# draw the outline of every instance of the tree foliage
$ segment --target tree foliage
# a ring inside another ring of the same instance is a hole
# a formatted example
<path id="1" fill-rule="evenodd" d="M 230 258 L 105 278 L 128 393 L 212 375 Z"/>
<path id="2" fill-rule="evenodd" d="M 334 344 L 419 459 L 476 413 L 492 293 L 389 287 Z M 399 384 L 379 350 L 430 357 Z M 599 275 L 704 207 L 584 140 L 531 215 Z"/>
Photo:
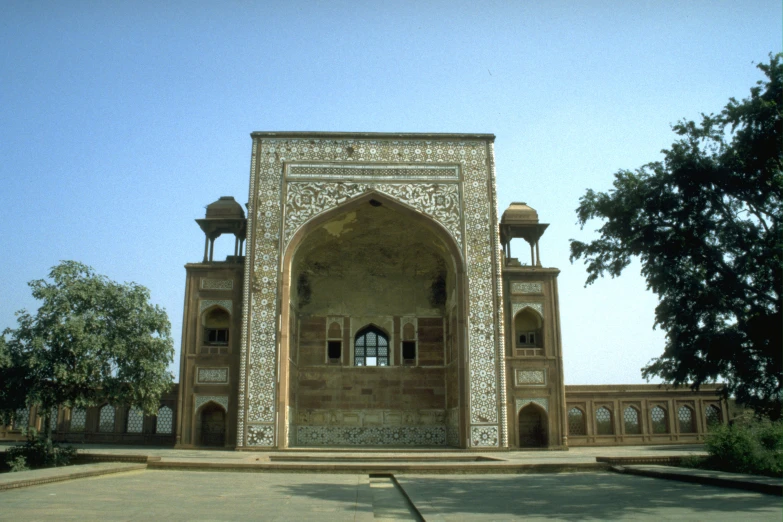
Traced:
<path id="1" fill-rule="evenodd" d="M 29 283 L 33 297 L 42 303 L 35 315 L 23 310 L 17 312 L 17 328 L 7 328 L 0 337 L 0 412 L 7 416 L 20 408 L 37 405 L 44 416 L 49 438 L 49 412 L 56 406 L 79 407 L 95 406 L 104 402 L 136 406 L 151 414 L 157 413 L 160 395 L 169 389 L 173 377 L 166 367 L 173 359 L 173 345 L 168 317 L 163 309 L 149 303 L 150 292 L 145 287 L 132 283 L 119 284 L 97 274 L 89 267 L 75 261 L 64 261 L 51 269 L 48 280 L 34 280 Z"/>
<path id="2" fill-rule="evenodd" d="M 724 393 L 734 395 L 738 401 L 774 418 L 781 416 L 781 379 L 783 351 L 781 345 L 781 267 L 783 263 L 783 238 L 781 234 L 783 179 L 781 168 L 783 81 L 782 55 L 770 56 L 769 62 L 757 66 L 767 77 L 751 89 L 750 97 L 739 102 L 732 97 L 719 115 L 702 115 L 701 122 L 682 121 L 672 127 L 679 137 L 663 155 L 663 161 L 650 163 L 634 171 L 622 170 L 616 173 L 612 189 L 607 192 L 586 191 L 576 211 L 581 228 L 592 219 L 604 220 L 597 239 L 587 243 L 571 239 L 571 261 L 584 258 L 590 284 L 605 274 L 618 277 L 634 257 L 639 259 L 649 288 L 660 298 L 655 313 L 655 324 L 666 332 L 665 352 L 642 369 L 644 377 L 658 376 L 675 385 L 689 384 L 696 389 L 702 383 L 724 380 Z"/>

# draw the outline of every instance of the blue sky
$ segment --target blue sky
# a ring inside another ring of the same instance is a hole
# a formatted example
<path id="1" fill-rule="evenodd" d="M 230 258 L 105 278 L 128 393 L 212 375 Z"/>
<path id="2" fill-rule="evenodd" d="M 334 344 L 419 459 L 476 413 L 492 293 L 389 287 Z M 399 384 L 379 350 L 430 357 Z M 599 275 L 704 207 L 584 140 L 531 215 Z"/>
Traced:
<path id="1" fill-rule="evenodd" d="M 14 310 L 36 308 L 25 282 L 45 275 L 60 259 L 78 259 L 113 279 L 140 283 L 151 289 L 152 300 L 168 310 L 179 358 L 185 263 L 201 260 L 204 237 L 193 220 L 203 216 L 204 206 L 225 194 L 247 201 L 251 130 L 297 130 L 384 132 L 494 132 L 500 212 L 512 201 L 527 201 L 550 226 L 541 243 L 542 262 L 562 269 L 559 282 L 566 383 L 643 383 L 639 369 L 663 350 L 664 334 L 652 329 L 656 301 L 633 264 L 620 279 L 604 279 L 585 289 L 583 267 L 568 262 L 568 239 L 590 239 L 593 227 L 579 231 L 574 210 L 587 187 L 606 191 L 618 169 L 632 169 L 661 158 L 660 150 L 672 144 L 671 123 L 722 109 L 729 97 L 743 98 L 762 75 L 753 65 L 781 50 L 783 14 L 780 1 L 449 1 L 377 2 L 92 2 L 2 1 L 0 39 L 0 328 L 15 325 Z M 224 256 L 234 245 L 228 239 L 217 247 Z"/>

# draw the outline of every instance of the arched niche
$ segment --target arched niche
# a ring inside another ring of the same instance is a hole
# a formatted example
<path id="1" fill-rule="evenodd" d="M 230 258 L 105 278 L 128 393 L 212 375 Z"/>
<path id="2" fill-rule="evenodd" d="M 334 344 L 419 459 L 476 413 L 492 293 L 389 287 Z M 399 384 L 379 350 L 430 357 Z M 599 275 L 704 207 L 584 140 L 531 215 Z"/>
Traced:
<path id="1" fill-rule="evenodd" d="M 548 443 L 548 419 L 547 412 L 538 404 L 530 402 L 519 410 L 518 415 L 518 442 L 520 448 L 545 447 Z"/>
<path id="2" fill-rule="evenodd" d="M 297 404 L 298 370 L 305 356 L 297 339 L 285 325 L 297 324 L 296 318 L 327 317 L 322 327 L 330 339 L 333 331 L 330 317 L 342 317 L 345 321 L 345 339 L 353 345 L 357 331 L 369 324 L 375 325 L 388 334 L 390 349 L 390 369 L 399 369 L 403 362 L 401 356 L 402 326 L 399 318 L 421 316 L 443 318 L 450 314 L 454 317 L 449 343 L 454 343 L 454 354 L 464 354 L 466 273 L 463 253 L 448 231 L 434 219 L 383 194 L 372 191 L 312 218 L 297 230 L 284 250 L 281 283 L 281 330 L 279 346 L 280 391 L 277 397 L 277 446 L 286 447 L 295 437 L 292 426 L 298 418 Z M 455 355 L 447 373 L 450 398 L 443 409 L 449 410 L 449 427 L 460 446 L 466 447 L 467 421 L 458 413 L 466 409 L 467 401 L 463 355 Z M 343 357 L 340 364 L 347 367 L 342 374 L 347 379 L 357 371 L 372 372 L 382 369 L 355 368 L 352 345 L 349 356 Z M 334 359 L 327 355 L 313 358 L 328 366 Z M 391 403 L 385 409 L 402 418 L 405 414 L 393 411 L 396 405 Z M 418 281 L 419 287 L 412 291 L 408 281 Z M 298 337 L 307 340 L 304 326 Z M 386 375 L 394 382 L 394 371 Z M 339 400 L 340 390 L 334 390 Z M 414 308 L 407 307 L 412 301 Z"/>
<path id="3" fill-rule="evenodd" d="M 224 447 L 227 435 L 227 412 L 223 406 L 214 401 L 209 401 L 198 408 L 195 416 L 198 445 L 209 447 Z"/>
<path id="4" fill-rule="evenodd" d="M 212 305 L 203 311 L 201 315 L 202 333 L 202 344 L 212 346 L 228 346 L 229 340 L 231 321 L 231 313 L 224 307 L 217 305 Z"/>
<path id="5" fill-rule="evenodd" d="M 514 338 L 513 345 L 515 349 L 538 349 L 543 348 L 543 318 L 538 311 L 529 306 L 521 309 L 515 314 L 513 323 L 514 331 Z"/>

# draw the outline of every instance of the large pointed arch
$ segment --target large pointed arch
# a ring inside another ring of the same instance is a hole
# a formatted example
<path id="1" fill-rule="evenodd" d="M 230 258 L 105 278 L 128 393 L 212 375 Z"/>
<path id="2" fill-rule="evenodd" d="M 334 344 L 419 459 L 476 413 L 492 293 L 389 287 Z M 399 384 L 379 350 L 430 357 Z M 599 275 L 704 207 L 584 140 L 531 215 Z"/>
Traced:
<path id="1" fill-rule="evenodd" d="M 280 448 L 288 447 L 290 438 L 291 411 L 289 402 L 291 379 L 288 359 L 291 352 L 290 312 L 292 291 L 296 288 L 292 281 L 294 260 L 298 249 L 310 234 L 334 218 L 368 204 L 384 205 L 428 230 L 439 239 L 449 255 L 455 277 L 455 295 L 458 327 L 455 332 L 455 342 L 457 347 L 459 414 L 453 428 L 457 432 L 454 436 L 460 447 L 467 447 L 468 437 L 468 391 L 466 363 L 467 353 L 466 311 L 467 279 L 464 253 L 452 234 L 444 226 L 431 216 L 376 190 L 369 191 L 314 216 L 301 225 L 283 247 L 281 258 L 281 276 L 278 289 L 280 298 L 280 332 L 278 344 L 276 367 L 279 373 L 276 401 L 276 445 Z"/>

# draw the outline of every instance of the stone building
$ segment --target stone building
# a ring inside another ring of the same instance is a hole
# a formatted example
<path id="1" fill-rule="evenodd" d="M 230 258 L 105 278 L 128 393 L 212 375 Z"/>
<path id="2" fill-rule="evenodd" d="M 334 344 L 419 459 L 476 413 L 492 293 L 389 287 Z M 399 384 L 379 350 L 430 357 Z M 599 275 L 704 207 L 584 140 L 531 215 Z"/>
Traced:
<path id="1" fill-rule="evenodd" d="M 493 134 L 253 133 L 248 216 L 234 199 L 226 196 L 208 206 L 205 219 L 197 221 L 207 236 L 203 262 L 187 265 L 177 442 L 182 448 L 217 443 L 240 449 L 321 446 L 406 446 L 503 449 L 536 446 L 563 448 L 571 445 L 702 441 L 708 419 L 726 419 L 727 411 L 711 387 L 698 392 L 665 390 L 656 386 L 564 386 L 556 268 L 543 267 L 537 243 L 547 227 L 526 203 L 513 203 L 498 220 L 495 187 Z M 220 233 L 235 235 L 235 254 L 224 261 L 212 260 L 213 243 Z M 511 243 L 523 245 L 522 260 L 512 257 Z"/>
<path id="2" fill-rule="evenodd" d="M 439 447 L 490 449 L 537 447 L 566 449 L 569 445 L 701 442 L 710 422 L 723 422 L 729 413 L 712 386 L 697 392 L 664 389 L 657 386 L 564 386 L 557 269 L 543 266 L 537 242 L 548 227 L 526 203 L 514 203 L 497 219 L 493 134 L 414 134 L 255 132 L 252 139 L 248 212 L 230 196 L 208 205 L 205 218 L 196 220 L 206 236 L 202 262 L 187 264 L 179 387 L 174 421 L 177 447 L 220 446 L 242 449 L 336 446 Z M 234 255 L 215 261 L 213 244 L 223 236 L 234 236 Z M 68 432 L 70 411 L 61 412 L 63 431 Z M 131 421 L 116 422 L 117 437 Z M 147 420 L 150 432 L 157 421 Z"/>

